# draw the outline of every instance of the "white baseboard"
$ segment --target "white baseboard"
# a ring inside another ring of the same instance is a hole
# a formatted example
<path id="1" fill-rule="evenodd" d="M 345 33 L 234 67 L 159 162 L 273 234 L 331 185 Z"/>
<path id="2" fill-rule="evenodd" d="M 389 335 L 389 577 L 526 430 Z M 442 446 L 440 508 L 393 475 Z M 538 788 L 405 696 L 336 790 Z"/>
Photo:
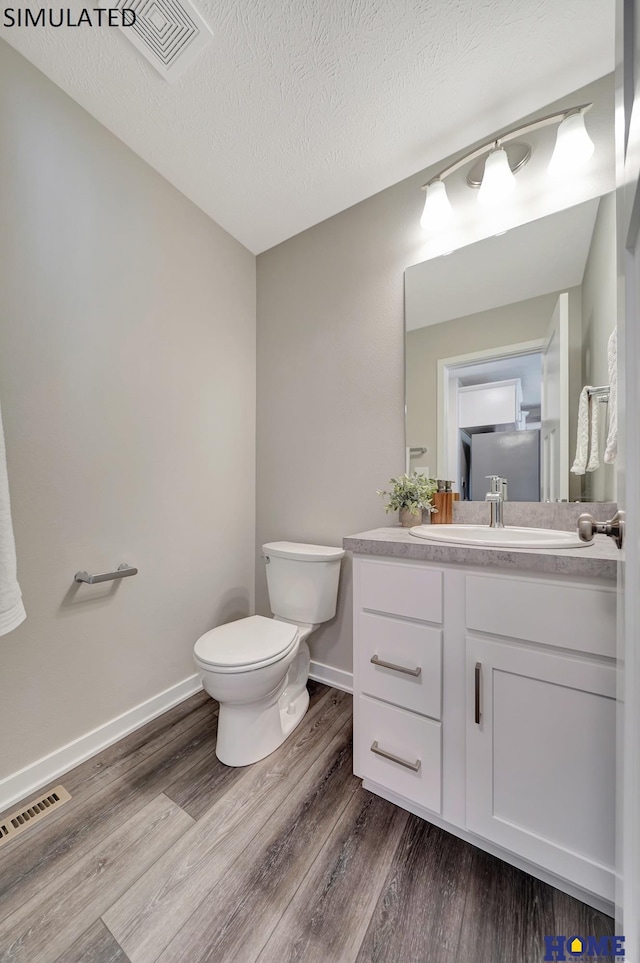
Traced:
<path id="1" fill-rule="evenodd" d="M 76 766 L 191 696 L 202 688 L 200 676 L 195 674 L 73 741 L 0 781 L 0 811 L 4 810 L 42 788 Z"/>
<path id="2" fill-rule="evenodd" d="M 0 813 L 50 784 L 68 771 L 186 699 L 202 688 L 200 676 L 195 674 L 93 730 L 54 751 L 15 773 L 0 780 Z M 352 673 L 311 660 L 310 678 L 330 686 L 350 693 L 354 690 Z"/>
<path id="3" fill-rule="evenodd" d="M 353 673 L 311 660 L 310 667 L 310 678 L 335 688 L 351 693 L 353 693 Z"/>

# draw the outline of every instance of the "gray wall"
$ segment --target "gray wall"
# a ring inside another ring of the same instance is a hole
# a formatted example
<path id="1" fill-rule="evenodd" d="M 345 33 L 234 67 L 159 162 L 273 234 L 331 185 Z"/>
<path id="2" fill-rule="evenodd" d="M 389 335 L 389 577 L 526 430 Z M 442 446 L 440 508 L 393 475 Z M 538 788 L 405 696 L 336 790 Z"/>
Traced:
<path id="1" fill-rule="evenodd" d="M 257 543 L 277 538 L 341 545 L 344 535 L 390 523 L 375 489 L 384 487 L 390 476 L 404 469 L 403 271 L 416 252 L 407 225 L 417 222 L 416 199 L 419 195 L 420 177 L 400 184 L 294 238 L 258 257 L 258 286 Z M 320 628 L 310 640 L 314 660 L 351 671 L 351 586 L 349 562 L 344 560 L 337 620 Z M 258 558 L 256 590 L 258 612 L 269 613 L 263 566 Z"/>
<path id="2" fill-rule="evenodd" d="M 583 383 L 595 386 L 608 384 L 607 346 L 609 338 L 616 325 L 616 305 L 617 291 L 615 197 L 613 193 L 601 198 L 582 285 L 583 293 Z M 606 435 L 608 406 L 599 403 L 600 468 L 583 476 L 583 497 L 590 501 L 616 501 L 616 466 L 603 463 Z"/>
<path id="3" fill-rule="evenodd" d="M 425 259 L 427 246 L 418 224 L 424 199 L 419 187 L 447 164 L 442 163 L 398 184 L 258 256 L 257 546 L 274 538 L 341 544 L 343 536 L 396 522 L 386 514 L 375 490 L 404 469 L 404 358 L 403 275 L 406 268 Z M 310 639 L 313 659 L 350 672 L 352 664 L 351 571 L 347 559 L 342 574 L 338 613 L 334 621 L 321 627 Z M 593 115 L 604 116 L 605 140 L 612 140 L 612 81 L 607 78 L 541 110 L 540 115 L 574 103 L 594 101 Z M 269 613 L 264 567 L 257 557 L 256 600 L 258 613 Z M 611 189 L 613 166 L 607 163 L 592 183 L 593 192 L 576 198 L 577 202 Z M 609 144 L 598 155 L 613 158 Z"/>
<path id="4" fill-rule="evenodd" d="M 0 222 L 0 281 L 3 299 L 0 332 L 0 394 L 5 428 L 19 574 L 28 616 L 23 625 L 0 640 L 0 778 L 194 674 L 191 649 L 197 636 L 215 624 L 252 612 L 254 579 L 255 363 L 255 258 L 2 41 L 0 44 L 0 147 L 3 206 Z M 77 569 L 107 571 L 124 561 L 139 566 L 140 575 L 120 583 L 72 588 Z"/>

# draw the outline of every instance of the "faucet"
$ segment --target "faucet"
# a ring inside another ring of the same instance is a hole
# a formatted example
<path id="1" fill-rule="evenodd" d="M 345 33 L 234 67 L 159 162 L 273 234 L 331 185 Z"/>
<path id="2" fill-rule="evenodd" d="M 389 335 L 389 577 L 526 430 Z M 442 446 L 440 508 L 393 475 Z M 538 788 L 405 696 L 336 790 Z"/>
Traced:
<path id="1" fill-rule="evenodd" d="M 499 475 L 487 476 L 491 483 L 490 491 L 485 495 L 485 501 L 490 502 L 490 528 L 503 528 L 503 507 L 506 491 L 507 480 Z"/>

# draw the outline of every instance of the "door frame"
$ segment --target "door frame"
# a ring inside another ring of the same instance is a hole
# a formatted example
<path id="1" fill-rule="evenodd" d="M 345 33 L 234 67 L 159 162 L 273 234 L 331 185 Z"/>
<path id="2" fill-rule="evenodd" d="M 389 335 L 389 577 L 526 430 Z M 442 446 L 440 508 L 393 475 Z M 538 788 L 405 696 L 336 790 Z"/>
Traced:
<path id="1" fill-rule="evenodd" d="M 570 462 L 569 457 L 569 384 L 570 366 L 569 333 L 569 292 L 561 292 L 558 296 L 551 318 L 546 347 L 543 353 L 542 367 L 541 444 L 540 471 L 540 502 L 569 501 Z M 553 340 L 560 360 L 558 380 L 559 408 L 557 416 L 557 424 L 549 431 L 548 406 L 549 379 L 547 370 L 548 352 Z"/>
<path id="2" fill-rule="evenodd" d="M 451 369 L 510 357 L 514 357 L 543 352 L 547 343 L 546 338 L 480 350 L 462 355 L 438 359 L 437 366 L 437 402 L 436 406 L 437 428 L 436 477 L 450 480 L 456 477 L 451 472 L 452 467 L 449 463 L 449 441 L 448 436 L 449 412 L 452 406 L 451 395 L 452 380 Z"/>
<path id="3" fill-rule="evenodd" d="M 617 932 L 625 936 L 626 960 L 640 962 L 640 656 L 637 650 L 640 609 L 638 586 L 640 582 L 640 430 L 636 416 L 640 403 L 640 204 L 640 70 L 640 0 L 616 0 L 616 197 L 618 276 L 618 359 L 619 435 L 621 441 L 617 463 L 618 503 L 626 511 L 627 533 L 624 556 L 619 566 L 618 587 L 618 687 L 616 856 L 617 860 L 616 913 Z"/>

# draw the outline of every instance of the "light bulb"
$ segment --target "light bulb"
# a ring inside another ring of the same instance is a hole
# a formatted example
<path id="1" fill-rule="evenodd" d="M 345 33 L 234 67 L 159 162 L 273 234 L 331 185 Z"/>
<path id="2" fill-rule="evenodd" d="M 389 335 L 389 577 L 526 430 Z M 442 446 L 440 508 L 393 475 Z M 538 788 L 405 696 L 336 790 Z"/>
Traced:
<path id="1" fill-rule="evenodd" d="M 492 151 L 486 159 L 484 172 L 478 196 L 479 203 L 489 206 L 498 205 L 512 193 L 516 186 L 515 177 L 509 165 L 508 157 L 504 148 L 498 147 Z"/>
<path id="2" fill-rule="evenodd" d="M 571 173 L 583 166 L 594 153 L 594 145 L 586 130 L 583 113 L 573 113 L 564 118 L 558 127 L 556 143 L 548 169 L 550 176 L 563 176 Z"/>
<path id="3" fill-rule="evenodd" d="M 427 185 L 424 209 L 420 221 L 421 227 L 425 230 L 440 228 L 449 223 L 453 215 L 453 210 L 447 195 L 445 184 L 441 180 L 437 180 Z"/>

